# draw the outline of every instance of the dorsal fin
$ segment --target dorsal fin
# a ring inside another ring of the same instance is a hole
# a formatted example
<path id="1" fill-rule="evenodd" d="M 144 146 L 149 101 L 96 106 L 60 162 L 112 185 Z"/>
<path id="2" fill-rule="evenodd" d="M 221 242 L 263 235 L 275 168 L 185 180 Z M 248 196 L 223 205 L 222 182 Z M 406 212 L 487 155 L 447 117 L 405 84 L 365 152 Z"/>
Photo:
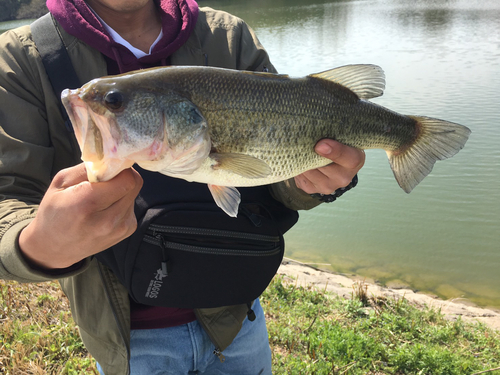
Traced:
<path id="1" fill-rule="evenodd" d="M 312 77 L 332 81 L 345 87 L 352 91 L 361 99 L 369 99 L 380 96 L 382 95 L 385 88 L 385 75 L 383 71 L 379 66 L 367 64 L 359 64 L 357 65 L 347 65 L 319 73 L 310 75 Z"/>

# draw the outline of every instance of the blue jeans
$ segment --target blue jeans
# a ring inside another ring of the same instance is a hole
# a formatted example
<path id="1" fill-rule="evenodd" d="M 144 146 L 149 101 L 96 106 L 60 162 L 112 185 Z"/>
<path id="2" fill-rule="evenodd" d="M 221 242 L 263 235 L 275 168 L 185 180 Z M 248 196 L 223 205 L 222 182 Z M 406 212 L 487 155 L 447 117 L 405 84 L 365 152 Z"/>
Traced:
<path id="1" fill-rule="evenodd" d="M 229 347 L 224 350 L 225 360 L 222 364 L 217 356 L 213 354 L 215 347 L 203 329 L 197 321 L 175 327 L 146 330 L 131 330 L 131 357 L 130 361 L 131 375 L 144 375 L 165 374 L 179 375 L 183 374 L 236 375 L 268 375 L 272 374 L 271 365 L 271 354 L 264 314 L 260 304 L 257 299 L 252 308 L 257 316 L 253 322 L 245 319 L 241 330 Z M 103 373 L 98 365 L 99 372 Z"/>

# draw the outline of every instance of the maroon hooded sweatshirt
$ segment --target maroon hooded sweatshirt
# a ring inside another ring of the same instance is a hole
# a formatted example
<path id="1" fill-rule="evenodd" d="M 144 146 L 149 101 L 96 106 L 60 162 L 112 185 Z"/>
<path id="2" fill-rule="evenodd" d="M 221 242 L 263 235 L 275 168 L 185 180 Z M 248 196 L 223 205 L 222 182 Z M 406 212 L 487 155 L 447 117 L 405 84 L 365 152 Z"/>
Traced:
<path id="1" fill-rule="evenodd" d="M 155 46 L 151 54 L 138 59 L 125 47 L 114 41 L 99 20 L 88 6 L 84 0 L 47 0 L 47 7 L 66 32 L 76 37 L 100 52 L 110 60 L 115 62 L 118 66 L 118 72 L 122 73 L 143 68 L 164 65 L 168 65 L 169 56 L 178 49 L 186 42 L 195 26 L 198 15 L 198 4 L 193 0 L 155 0 L 158 6 L 161 15 L 163 35 L 162 39 Z M 107 72 L 111 74 L 116 72 Z"/>
<path id="2" fill-rule="evenodd" d="M 47 0 L 47 7 L 66 32 L 81 40 L 104 55 L 108 66 L 108 74 L 117 74 L 150 67 L 168 65 L 170 55 L 182 46 L 188 39 L 195 26 L 198 15 L 198 6 L 195 0 L 155 0 L 161 15 L 163 36 L 153 49 L 149 55 L 137 59 L 132 52 L 122 45 L 114 41 L 100 21 L 88 6 L 84 0 Z M 131 300 L 131 329 L 146 329 L 172 327 L 196 320 L 193 310 L 187 309 L 168 308 L 147 306 L 138 304 Z"/>

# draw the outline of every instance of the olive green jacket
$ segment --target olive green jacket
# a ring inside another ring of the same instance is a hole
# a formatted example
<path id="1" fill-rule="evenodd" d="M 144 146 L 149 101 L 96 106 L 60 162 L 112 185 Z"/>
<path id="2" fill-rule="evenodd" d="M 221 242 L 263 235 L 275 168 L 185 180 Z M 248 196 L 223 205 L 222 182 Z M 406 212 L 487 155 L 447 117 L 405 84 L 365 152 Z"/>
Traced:
<path id="1" fill-rule="evenodd" d="M 81 337 L 89 351 L 101 365 L 107 375 L 129 373 L 130 310 L 128 293 L 111 271 L 91 257 L 73 266 L 56 274 L 33 269 L 24 259 L 18 246 L 18 236 L 34 217 L 38 206 L 53 177 L 59 170 L 80 163 L 80 153 L 64 126 L 59 106 L 32 38 L 29 25 L 4 33 L 0 38 L 0 278 L 28 282 L 39 282 L 58 279 L 71 304 L 72 314 L 80 330 Z M 187 42 L 171 58 L 172 65 L 209 65 L 242 70 L 275 71 L 265 51 L 250 28 L 241 20 L 224 12 L 201 8 L 195 29 Z M 247 311 L 247 305 L 195 310 L 197 318 L 220 351 L 224 350 L 238 333 Z M 61 34 L 81 83 L 107 74 L 105 61 L 100 53 L 60 29 Z M 274 197 L 292 209 L 308 209 L 319 203 L 288 182 L 271 186 Z"/>

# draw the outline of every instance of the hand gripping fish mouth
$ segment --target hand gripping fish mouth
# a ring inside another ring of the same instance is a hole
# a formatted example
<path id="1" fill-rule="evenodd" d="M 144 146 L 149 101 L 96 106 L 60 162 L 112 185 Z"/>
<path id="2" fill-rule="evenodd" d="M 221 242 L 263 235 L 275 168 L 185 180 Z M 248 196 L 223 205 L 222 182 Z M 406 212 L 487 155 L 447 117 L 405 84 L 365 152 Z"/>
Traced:
<path id="1" fill-rule="evenodd" d="M 89 182 L 108 181 L 125 169 L 130 168 L 136 163 L 143 168 L 154 171 L 163 170 L 168 170 L 175 174 L 190 174 L 199 167 L 209 154 L 211 145 L 208 135 L 206 124 L 201 116 L 196 118 L 200 122 L 193 133 L 188 137 L 183 137 L 181 142 L 175 140 L 176 134 L 172 134 L 168 121 L 164 115 L 160 115 L 161 120 L 158 126 L 152 126 L 141 134 L 133 128 L 128 128 L 120 123 L 119 108 L 115 97 L 110 109 L 102 106 L 92 108 L 88 100 L 89 93 L 85 86 L 80 89 L 74 90 L 63 90 L 62 99 L 74 128 L 75 136 L 82 152 L 82 159 L 86 167 Z"/>

